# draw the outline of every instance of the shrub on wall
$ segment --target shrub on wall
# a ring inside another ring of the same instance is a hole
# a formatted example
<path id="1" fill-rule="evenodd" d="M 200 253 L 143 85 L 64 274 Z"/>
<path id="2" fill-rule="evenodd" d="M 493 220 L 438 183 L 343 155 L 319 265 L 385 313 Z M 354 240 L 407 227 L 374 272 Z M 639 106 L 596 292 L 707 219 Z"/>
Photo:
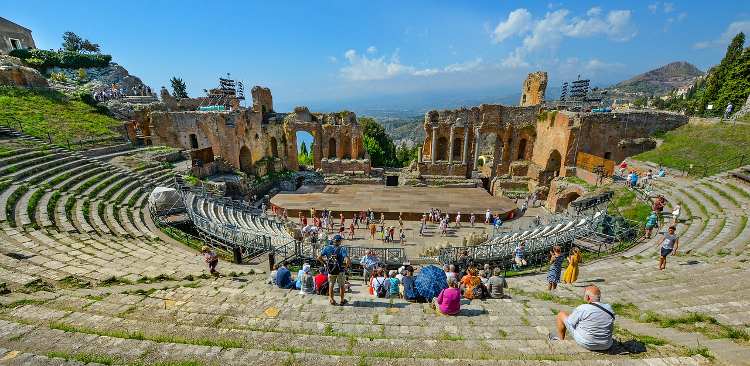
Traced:
<path id="1" fill-rule="evenodd" d="M 97 67 L 104 67 L 108 66 L 112 59 L 111 55 L 99 54 L 83 54 L 75 52 L 65 51 L 56 51 L 36 49 L 18 49 L 10 52 L 11 56 L 17 57 L 31 66 L 41 70 L 52 67 L 73 68 L 71 69 Z"/>

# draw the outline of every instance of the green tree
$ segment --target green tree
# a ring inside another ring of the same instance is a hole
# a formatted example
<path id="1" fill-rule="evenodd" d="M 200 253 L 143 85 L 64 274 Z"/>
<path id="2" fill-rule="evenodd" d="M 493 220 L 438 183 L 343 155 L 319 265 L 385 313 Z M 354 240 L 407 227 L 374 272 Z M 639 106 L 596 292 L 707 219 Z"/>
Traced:
<path id="1" fill-rule="evenodd" d="M 722 113 L 727 104 L 738 95 L 747 95 L 747 90 L 730 90 L 730 85 L 735 84 L 729 78 L 730 75 L 735 76 L 742 71 L 735 68 L 741 68 L 742 59 L 745 52 L 743 48 L 745 40 L 745 34 L 740 31 L 732 40 L 728 46 L 724 57 L 719 64 L 710 70 L 706 79 L 705 86 L 705 90 L 700 94 L 701 98 L 698 103 L 698 113 L 703 114 L 718 115 Z M 707 107 L 710 103 L 714 106 L 712 110 L 708 111 Z M 742 104 L 744 100 L 735 103 L 735 107 Z"/>
<path id="2" fill-rule="evenodd" d="M 79 68 L 77 71 L 77 78 L 79 83 L 83 83 L 88 80 L 88 76 L 86 70 L 83 68 Z"/>
<path id="3" fill-rule="evenodd" d="M 402 143 L 396 150 L 396 155 L 397 167 L 403 167 L 408 166 L 412 161 L 417 160 L 418 155 L 419 151 L 419 145 L 416 145 L 411 148 L 407 147 L 405 143 Z"/>
<path id="4" fill-rule="evenodd" d="M 638 97 L 640 98 L 636 98 L 633 102 L 633 105 L 638 108 L 642 108 L 647 105 L 648 100 L 647 97 Z"/>
<path id="5" fill-rule="evenodd" d="M 383 126 L 372 118 L 368 117 L 360 117 L 359 124 L 362 128 L 365 148 L 370 156 L 371 161 L 373 166 L 380 167 L 387 167 L 397 166 L 398 162 L 396 156 L 396 149 L 392 139 L 386 132 Z"/>
<path id="6" fill-rule="evenodd" d="M 82 41 L 80 45 L 81 49 L 81 50 L 92 53 L 98 53 L 100 52 L 100 48 L 99 44 L 95 43 L 92 42 L 86 39 Z"/>
<path id="7" fill-rule="evenodd" d="M 313 157 L 311 153 L 309 152 L 305 142 L 302 142 L 301 147 L 300 145 L 300 150 L 297 156 L 298 164 L 303 165 L 313 165 Z"/>
<path id="8" fill-rule="evenodd" d="M 186 89 L 186 85 L 182 79 L 176 77 L 172 77 L 170 80 L 173 92 L 173 96 L 176 98 L 188 98 L 188 95 Z"/>
<path id="9" fill-rule="evenodd" d="M 76 52 L 80 52 L 83 40 L 82 38 L 73 32 L 68 31 L 63 34 L 63 42 L 62 46 L 65 51 Z"/>

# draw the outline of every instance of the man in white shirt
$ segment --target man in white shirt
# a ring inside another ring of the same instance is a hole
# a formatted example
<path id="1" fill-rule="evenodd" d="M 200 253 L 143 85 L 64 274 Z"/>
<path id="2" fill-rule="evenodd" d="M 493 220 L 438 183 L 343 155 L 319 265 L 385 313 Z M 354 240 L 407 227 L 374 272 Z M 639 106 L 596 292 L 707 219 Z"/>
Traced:
<path id="1" fill-rule="evenodd" d="M 600 303 L 601 293 L 600 289 L 596 285 L 592 285 L 585 288 L 584 300 L 588 303 L 578 306 L 570 315 L 562 311 L 558 312 L 556 325 L 558 334 L 560 339 L 565 340 L 568 333 L 572 335 L 577 344 L 586 349 L 593 351 L 600 351 L 609 349 L 613 343 L 613 334 L 615 317 L 614 312 L 609 304 Z M 550 339 L 559 339 L 551 335 Z"/>

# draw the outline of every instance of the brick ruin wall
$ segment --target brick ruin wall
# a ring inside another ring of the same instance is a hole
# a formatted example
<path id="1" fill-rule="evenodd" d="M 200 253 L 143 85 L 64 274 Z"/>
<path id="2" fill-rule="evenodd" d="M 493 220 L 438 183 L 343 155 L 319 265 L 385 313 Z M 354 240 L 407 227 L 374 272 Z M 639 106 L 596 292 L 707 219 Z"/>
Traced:
<path id="1" fill-rule="evenodd" d="M 506 173 L 512 161 L 528 159 L 531 155 L 533 143 L 535 138 L 534 125 L 539 110 L 539 106 L 525 107 L 515 107 L 492 104 L 484 104 L 477 107 L 438 111 L 431 111 L 426 113 L 423 127 L 427 136 L 422 146 L 421 159 L 417 166 L 421 175 L 446 175 L 470 177 L 484 148 L 482 139 L 494 141 L 494 150 L 490 153 L 494 168 L 493 175 Z M 481 146 L 477 146 L 478 138 Z M 433 148 L 435 155 L 433 160 Z"/>
<path id="2" fill-rule="evenodd" d="M 545 98 L 546 89 L 548 81 L 548 76 L 546 72 L 538 71 L 538 72 L 529 73 L 523 84 L 521 99 L 519 105 L 523 107 L 528 106 L 540 105 L 544 102 Z"/>
<path id="3" fill-rule="evenodd" d="M 347 112 L 323 114 L 309 112 L 306 107 L 298 107 L 293 114 L 278 114 L 273 111 L 272 96 L 268 88 L 253 87 L 253 108 L 228 111 L 195 111 L 200 99 L 189 98 L 177 99 L 164 92 L 162 108 L 145 113 L 133 124 L 141 126 L 153 144 L 161 144 L 188 150 L 211 149 L 215 158 L 222 158 L 237 169 L 251 175 L 263 175 L 271 171 L 286 169 L 298 170 L 296 136 L 297 131 L 306 131 L 312 134 L 315 140 L 313 147 L 315 169 L 322 169 L 323 173 L 341 173 L 351 171 L 370 172 L 370 160 L 364 148 L 362 131 L 353 112 Z M 325 164 L 320 163 L 325 158 Z"/>

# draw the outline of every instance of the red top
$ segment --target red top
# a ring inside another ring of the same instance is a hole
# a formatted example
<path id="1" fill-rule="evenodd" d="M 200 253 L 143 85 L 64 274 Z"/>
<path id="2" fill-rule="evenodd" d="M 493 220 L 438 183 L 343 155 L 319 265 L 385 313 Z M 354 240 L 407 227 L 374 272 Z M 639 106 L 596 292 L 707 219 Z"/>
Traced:
<path id="1" fill-rule="evenodd" d="M 315 276 L 314 277 L 314 285 L 316 290 L 319 290 L 323 283 L 325 283 L 327 280 L 327 275 L 321 273 Z"/>

